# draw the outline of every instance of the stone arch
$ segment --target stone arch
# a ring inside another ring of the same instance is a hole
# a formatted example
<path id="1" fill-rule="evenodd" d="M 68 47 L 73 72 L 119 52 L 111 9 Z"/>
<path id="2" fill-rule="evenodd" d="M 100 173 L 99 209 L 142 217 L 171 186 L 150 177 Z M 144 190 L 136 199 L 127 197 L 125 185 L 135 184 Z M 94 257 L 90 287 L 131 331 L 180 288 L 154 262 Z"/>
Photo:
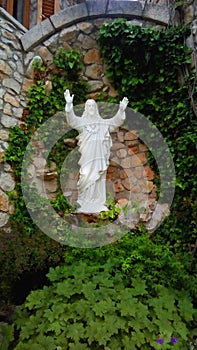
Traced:
<path id="1" fill-rule="evenodd" d="M 84 21 L 89 21 L 98 18 L 115 18 L 120 17 L 134 20 L 135 19 L 152 23 L 154 25 L 160 24 L 158 25 L 167 26 L 169 19 L 169 13 L 168 8 L 164 5 L 147 4 L 139 1 L 121 0 L 100 0 L 99 2 L 94 0 L 87 0 L 86 2 L 67 8 L 53 15 L 49 18 L 35 26 L 21 37 L 21 42 L 24 50 L 29 51 L 50 37 L 64 28 L 67 28 L 77 23 Z"/>

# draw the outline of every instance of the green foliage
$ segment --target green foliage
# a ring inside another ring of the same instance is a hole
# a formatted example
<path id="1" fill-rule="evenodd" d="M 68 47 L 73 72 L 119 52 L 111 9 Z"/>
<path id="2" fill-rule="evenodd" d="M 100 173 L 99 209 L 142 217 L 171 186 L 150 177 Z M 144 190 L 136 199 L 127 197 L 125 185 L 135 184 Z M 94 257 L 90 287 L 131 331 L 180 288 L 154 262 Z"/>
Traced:
<path id="1" fill-rule="evenodd" d="M 139 26 L 133 26 L 122 18 L 103 25 L 99 32 L 98 39 L 102 55 L 107 66 L 107 74 L 110 80 L 119 93 L 119 97 L 128 96 L 132 108 L 139 111 L 152 121 L 160 131 L 168 144 L 175 164 L 176 176 L 176 192 L 171 216 L 157 232 L 159 240 L 163 238 L 163 243 L 170 241 L 180 243 L 182 248 L 187 249 L 188 244 L 195 245 L 196 235 L 196 196 L 196 162 L 195 158 L 197 137 L 197 128 L 196 115 L 193 108 L 193 103 L 196 99 L 197 89 L 195 75 L 190 69 L 191 65 L 191 50 L 185 46 L 185 37 L 191 33 L 187 27 L 174 27 L 160 30 L 151 28 L 147 29 Z M 155 163 L 151 160 L 151 166 L 155 168 Z"/>
<path id="2" fill-rule="evenodd" d="M 7 234 L 1 231 L 0 258 L 0 268 L 2 275 L 0 291 L 1 300 L 9 301 L 11 297 L 12 301 L 17 300 L 17 294 L 14 290 L 15 283 L 22 278 L 27 273 L 31 274 L 32 270 L 40 273 L 42 271 L 46 272 L 47 267 L 56 265 L 61 260 L 64 249 L 58 244 L 42 233 L 39 230 L 32 221 L 26 208 L 23 197 L 20 180 L 22 163 L 25 151 L 31 137 L 38 128 L 58 111 L 63 110 L 65 105 L 64 94 L 65 89 L 69 88 L 75 95 L 75 102 L 80 103 L 84 102 L 88 89 L 87 83 L 82 80 L 80 76 L 82 65 L 81 56 L 80 52 L 73 50 L 68 51 L 62 48 L 57 51 L 54 60 L 55 67 L 52 71 L 39 60 L 35 60 L 33 66 L 35 74 L 35 84 L 32 85 L 28 93 L 28 104 L 23 117 L 21 125 L 13 127 L 10 131 L 9 146 L 6 152 L 5 159 L 12 167 L 17 184 L 13 192 L 9 193 L 10 201 L 16 209 L 10 219 L 12 234 Z M 50 152 L 49 161 L 53 161 L 57 163 L 57 171 L 59 172 L 68 152 L 62 137 L 55 145 Z M 69 210 L 69 205 L 59 190 L 56 200 L 51 203 L 58 212 Z M 49 91 L 45 82 L 51 78 L 52 85 L 52 89 Z M 37 287 L 40 285 L 35 282 L 32 287 Z M 70 134 L 77 136 L 72 130 Z"/>
<path id="3" fill-rule="evenodd" d="M 121 211 L 119 207 L 117 207 L 115 202 L 111 196 L 110 192 L 108 195 L 107 193 L 106 205 L 109 210 L 108 211 L 104 211 L 100 213 L 100 218 L 103 220 L 107 219 L 111 219 L 113 220 L 117 218 Z"/>
<path id="4" fill-rule="evenodd" d="M 83 67 L 82 60 L 82 53 L 79 51 L 75 49 L 71 49 L 68 51 L 63 48 L 60 48 L 56 53 L 54 57 L 54 62 L 56 66 L 57 67 L 64 70 L 65 73 L 70 81 L 75 81 L 73 80 L 78 79 L 80 73 Z"/>
<path id="5" fill-rule="evenodd" d="M 14 340 L 13 332 L 13 328 L 12 326 L 8 327 L 9 326 L 5 323 L 1 322 L 0 325 L 0 346 L 1 350 L 8 350 L 9 345 L 10 341 Z"/>
<path id="6" fill-rule="evenodd" d="M 18 308 L 14 324 L 18 336 L 13 350 L 44 349 L 92 349 L 96 350 L 119 349 L 151 350 L 158 348 L 157 339 L 161 337 L 165 339 L 164 349 L 171 349 L 170 337 L 178 337 L 178 346 L 174 345 L 174 349 L 187 349 L 187 342 L 189 335 L 189 327 L 194 318 L 194 309 L 186 291 L 166 287 L 160 284 L 147 285 L 147 281 L 136 274 L 126 278 L 119 268 L 116 257 L 109 257 L 103 265 L 96 261 L 76 260 L 50 270 L 47 276 L 50 281 L 50 285 L 45 287 L 41 290 L 31 292 L 23 306 Z"/>

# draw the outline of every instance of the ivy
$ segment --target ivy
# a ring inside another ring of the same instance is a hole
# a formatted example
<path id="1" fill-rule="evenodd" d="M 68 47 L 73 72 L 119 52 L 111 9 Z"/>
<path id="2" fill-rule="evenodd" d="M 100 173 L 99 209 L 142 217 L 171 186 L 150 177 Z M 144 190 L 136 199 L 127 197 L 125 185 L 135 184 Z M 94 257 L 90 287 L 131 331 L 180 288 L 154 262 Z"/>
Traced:
<path id="1" fill-rule="evenodd" d="M 191 49 L 185 46 L 185 39 L 190 33 L 190 29 L 183 26 L 172 27 L 165 29 L 144 28 L 139 26 L 135 26 L 123 19 L 119 19 L 103 25 L 100 30 L 98 40 L 101 52 L 107 67 L 107 75 L 113 85 L 119 92 L 119 97 L 128 96 L 132 108 L 142 113 L 154 123 L 161 132 L 169 147 L 174 160 L 176 171 L 176 193 L 172 210 L 172 214 L 163 226 L 157 231 L 159 240 L 163 235 L 163 242 L 170 240 L 181 243 L 182 247 L 195 244 L 197 231 L 195 222 L 196 214 L 196 178 L 195 174 L 196 164 L 195 158 L 197 138 L 197 127 L 195 111 L 193 104 L 196 98 L 195 74 L 191 69 Z M 151 165 L 155 168 L 155 163 L 150 156 Z"/>

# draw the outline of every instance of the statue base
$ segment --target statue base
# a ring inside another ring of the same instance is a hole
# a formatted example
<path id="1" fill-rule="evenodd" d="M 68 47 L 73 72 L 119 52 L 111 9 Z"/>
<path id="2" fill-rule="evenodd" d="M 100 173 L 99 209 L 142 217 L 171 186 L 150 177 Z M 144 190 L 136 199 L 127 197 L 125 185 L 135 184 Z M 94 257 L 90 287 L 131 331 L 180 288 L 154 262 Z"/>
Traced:
<path id="1" fill-rule="evenodd" d="M 77 209 L 77 213 L 81 213 L 90 214 L 99 213 L 103 211 L 107 211 L 109 210 L 106 206 L 99 203 L 91 203 L 87 202 L 89 203 L 84 203 Z"/>

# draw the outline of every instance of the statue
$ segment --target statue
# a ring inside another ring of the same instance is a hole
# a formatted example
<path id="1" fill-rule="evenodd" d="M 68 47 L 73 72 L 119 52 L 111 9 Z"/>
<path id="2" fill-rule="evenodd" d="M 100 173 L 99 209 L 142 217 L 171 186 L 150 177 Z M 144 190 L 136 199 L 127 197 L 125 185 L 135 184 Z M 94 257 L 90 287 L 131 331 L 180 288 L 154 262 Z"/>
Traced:
<path id="1" fill-rule="evenodd" d="M 66 102 L 65 110 L 68 124 L 79 132 L 78 140 L 79 150 L 81 156 L 79 161 L 80 169 L 79 179 L 77 184 L 78 192 L 78 198 L 77 202 L 80 206 L 77 212 L 86 213 L 98 213 L 102 211 L 106 211 L 109 209 L 105 206 L 106 198 L 106 174 L 109 163 L 110 149 L 112 145 L 112 140 L 110 134 L 112 132 L 118 127 L 122 125 L 125 119 L 125 110 L 129 101 L 125 96 L 121 102 L 120 102 L 118 111 L 115 116 L 109 119 L 103 119 L 99 114 L 97 103 L 92 99 L 88 99 L 85 104 L 85 108 L 81 117 L 75 115 L 73 108 L 73 101 L 74 95 L 71 96 L 69 90 L 66 90 L 64 95 Z"/>

